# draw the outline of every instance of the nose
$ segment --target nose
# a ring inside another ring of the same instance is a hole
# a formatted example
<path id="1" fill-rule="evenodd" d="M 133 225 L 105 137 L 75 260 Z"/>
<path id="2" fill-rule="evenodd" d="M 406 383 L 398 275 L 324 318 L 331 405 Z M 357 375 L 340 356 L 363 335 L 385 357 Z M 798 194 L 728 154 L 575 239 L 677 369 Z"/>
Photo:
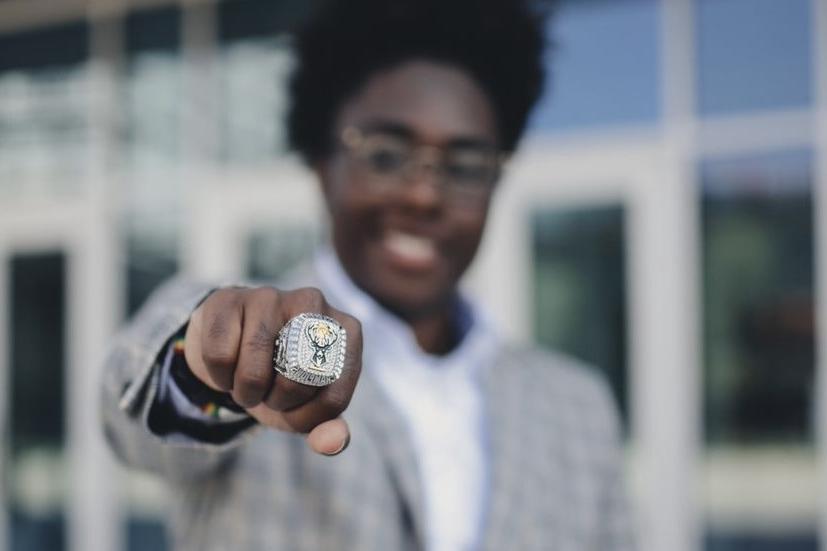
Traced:
<path id="1" fill-rule="evenodd" d="M 438 168 L 433 166 L 419 165 L 417 169 L 411 172 L 404 187 L 403 196 L 407 205 L 423 210 L 434 210 L 439 208 L 442 203 L 442 193 Z"/>
<path id="2" fill-rule="evenodd" d="M 404 196 L 407 203 L 422 209 L 431 209 L 439 207 L 442 203 L 441 176 L 439 152 L 428 148 L 421 151 L 411 162 L 405 175 L 406 181 Z"/>

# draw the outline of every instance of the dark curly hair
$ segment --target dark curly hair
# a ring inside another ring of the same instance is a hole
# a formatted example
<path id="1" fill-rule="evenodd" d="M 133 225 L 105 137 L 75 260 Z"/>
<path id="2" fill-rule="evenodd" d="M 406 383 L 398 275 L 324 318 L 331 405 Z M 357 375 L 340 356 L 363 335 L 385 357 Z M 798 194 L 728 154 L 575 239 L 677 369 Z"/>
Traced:
<path id="1" fill-rule="evenodd" d="M 321 3 L 295 36 L 296 65 L 290 84 L 291 104 L 288 116 L 288 135 L 291 146 L 309 163 L 327 156 L 331 152 L 333 126 L 343 104 L 350 98 L 376 73 L 410 59 L 421 58 L 447 63 L 465 70 L 475 79 L 490 99 L 494 110 L 501 147 L 508 153 L 514 150 L 524 130 L 530 110 L 543 92 L 544 21 L 551 7 L 549 3 L 518 0 L 328 0 Z"/>

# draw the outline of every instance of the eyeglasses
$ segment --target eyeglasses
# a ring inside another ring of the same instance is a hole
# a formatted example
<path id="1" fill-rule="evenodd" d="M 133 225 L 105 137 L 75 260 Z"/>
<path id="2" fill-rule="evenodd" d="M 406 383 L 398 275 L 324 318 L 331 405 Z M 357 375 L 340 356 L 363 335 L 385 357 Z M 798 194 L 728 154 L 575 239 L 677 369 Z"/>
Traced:
<path id="1" fill-rule="evenodd" d="M 499 176 L 504 157 L 496 148 L 481 146 L 453 146 L 442 148 L 425 145 L 417 145 L 411 139 L 384 131 L 365 131 L 351 126 L 344 129 L 340 137 L 343 147 L 369 171 L 369 177 L 364 181 L 374 193 L 388 193 L 400 190 L 403 183 L 413 181 L 426 171 L 432 174 L 439 185 L 445 200 L 457 205 L 478 206 L 487 200 Z"/>

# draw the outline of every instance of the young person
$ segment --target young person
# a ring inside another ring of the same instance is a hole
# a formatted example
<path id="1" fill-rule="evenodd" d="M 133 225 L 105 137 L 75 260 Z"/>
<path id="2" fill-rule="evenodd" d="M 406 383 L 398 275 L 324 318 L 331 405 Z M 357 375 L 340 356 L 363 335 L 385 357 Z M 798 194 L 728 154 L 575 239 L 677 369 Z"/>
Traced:
<path id="1" fill-rule="evenodd" d="M 160 290 L 118 338 L 107 364 L 102 415 L 111 447 L 128 465 L 157 472 L 169 481 L 175 503 L 172 530 L 177 549 L 429 549 L 434 550 L 491 549 L 626 550 L 632 546 L 622 487 L 617 417 L 605 384 L 587 369 L 564 357 L 504 342 L 479 307 L 458 291 L 458 282 L 475 256 L 504 161 L 515 149 L 542 86 L 543 18 L 526 3 L 513 0 L 353 0 L 325 3 L 297 36 L 289 131 L 291 142 L 316 175 L 330 215 L 331 241 L 306 268 L 274 286 L 216 288 L 176 280 Z"/>

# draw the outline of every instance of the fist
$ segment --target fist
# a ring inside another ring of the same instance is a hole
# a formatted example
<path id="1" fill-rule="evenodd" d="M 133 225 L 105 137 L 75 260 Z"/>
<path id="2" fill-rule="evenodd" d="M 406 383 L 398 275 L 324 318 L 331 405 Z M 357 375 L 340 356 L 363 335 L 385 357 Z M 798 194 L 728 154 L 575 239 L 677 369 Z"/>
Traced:
<path id="1" fill-rule="evenodd" d="M 329 306 L 319 289 L 307 288 L 291 291 L 282 291 L 269 287 L 254 288 L 226 288 L 215 291 L 193 312 L 186 332 L 185 356 L 192 373 L 205 384 L 217 390 L 231 393 L 234 400 L 262 424 L 284 431 L 306 433 L 309 445 L 317 452 L 330 455 L 341 451 L 349 440 L 348 426 L 340 416 L 349 404 L 361 371 L 362 332 L 358 320 Z M 336 320 L 347 331 L 347 346 L 344 367 L 340 378 L 326 387 L 307 386 L 290 380 L 276 373 L 273 367 L 273 355 L 276 336 L 281 328 L 292 318 L 303 312 L 323 314 Z"/>

